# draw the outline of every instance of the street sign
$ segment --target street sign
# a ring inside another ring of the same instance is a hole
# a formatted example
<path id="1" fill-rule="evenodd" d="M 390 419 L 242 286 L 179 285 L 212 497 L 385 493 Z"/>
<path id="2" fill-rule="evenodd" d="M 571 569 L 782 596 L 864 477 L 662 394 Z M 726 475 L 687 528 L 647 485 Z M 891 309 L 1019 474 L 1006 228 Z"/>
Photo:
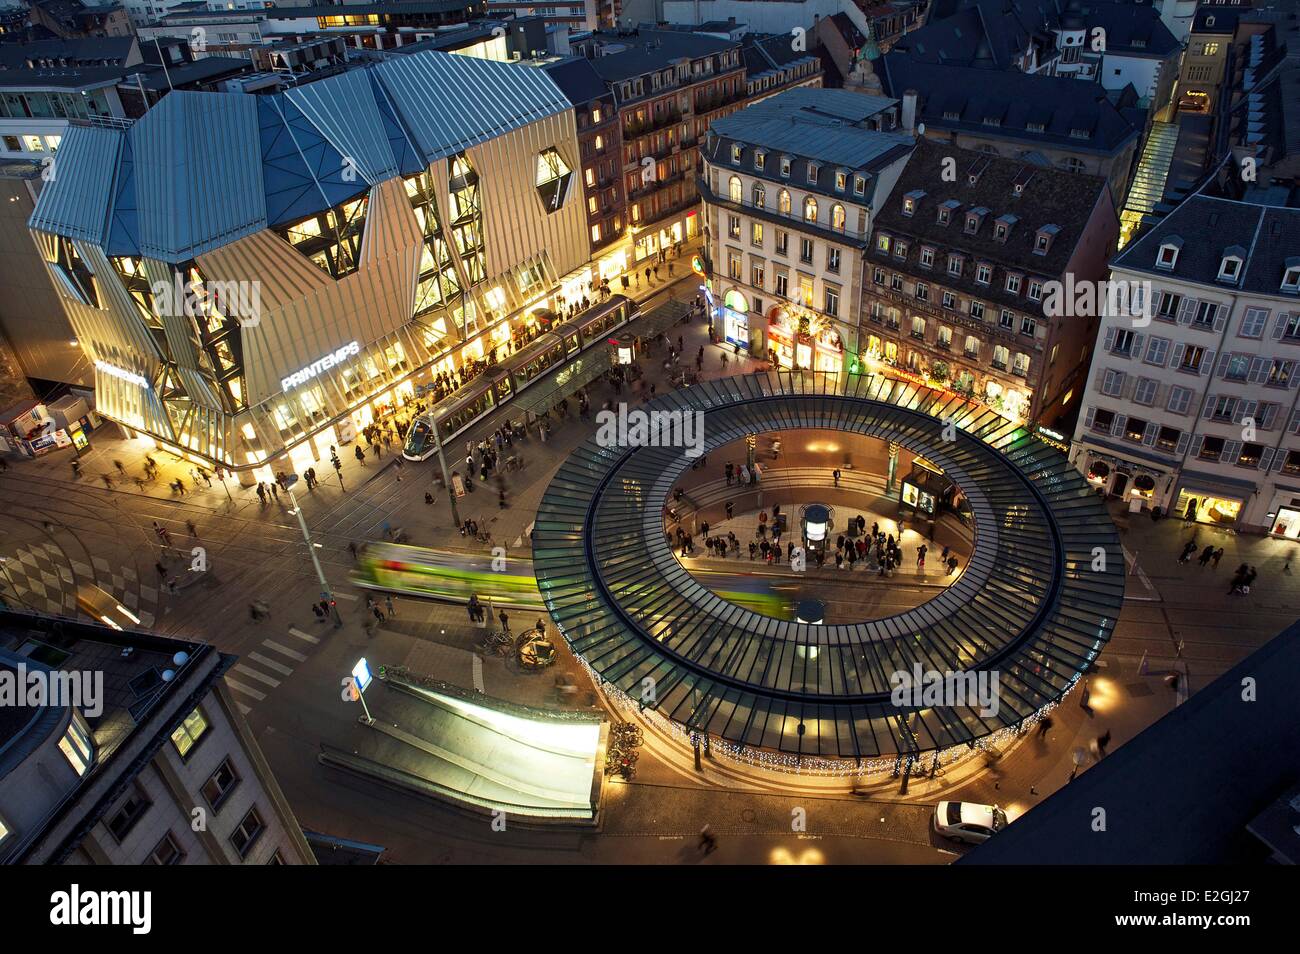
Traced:
<path id="1" fill-rule="evenodd" d="M 454 491 L 456 497 L 462 497 L 466 495 L 465 484 L 464 480 L 459 473 L 452 474 L 452 482 Z"/>
<path id="2" fill-rule="evenodd" d="M 372 680 L 372 674 L 366 659 L 362 656 L 354 666 L 351 673 L 358 691 L 363 692 L 368 688 Z"/>

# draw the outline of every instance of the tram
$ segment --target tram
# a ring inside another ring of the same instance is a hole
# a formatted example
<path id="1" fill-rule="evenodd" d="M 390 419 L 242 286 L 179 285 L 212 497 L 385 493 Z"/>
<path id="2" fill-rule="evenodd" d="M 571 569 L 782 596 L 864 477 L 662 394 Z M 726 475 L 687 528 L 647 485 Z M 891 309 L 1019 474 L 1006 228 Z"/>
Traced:
<path id="1" fill-rule="evenodd" d="M 403 449 L 403 457 L 413 461 L 425 461 L 436 452 L 438 438 L 444 444 L 485 417 L 504 406 L 510 399 L 565 363 L 609 338 L 612 333 L 640 316 L 639 306 L 632 299 L 615 294 L 606 302 L 592 307 L 570 321 L 555 325 L 501 363 L 487 369 L 454 394 L 444 399 L 413 422 Z"/>
<path id="2" fill-rule="evenodd" d="M 541 612 L 545 607 L 536 583 L 531 559 L 523 556 L 509 556 L 505 571 L 492 570 L 492 557 L 432 550 L 403 544 L 375 542 L 366 545 L 359 553 L 356 567 L 351 574 L 351 582 L 360 588 L 464 604 L 475 594 L 484 605 Z M 760 613 L 777 618 L 789 618 L 790 600 L 772 591 L 769 583 L 755 574 L 711 568 L 696 568 L 691 572 L 710 581 L 707 585 L 718 596 Z"/>

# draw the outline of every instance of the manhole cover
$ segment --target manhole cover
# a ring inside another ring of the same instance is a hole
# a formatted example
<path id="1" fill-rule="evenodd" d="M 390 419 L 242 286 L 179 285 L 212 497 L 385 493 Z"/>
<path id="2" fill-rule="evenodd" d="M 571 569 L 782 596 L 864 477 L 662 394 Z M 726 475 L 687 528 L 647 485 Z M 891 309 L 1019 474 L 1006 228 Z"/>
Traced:
<path id="1" fill-rule="evenodd" d="M 756 812 L 752 809 L 746 809 L 742 811 L 741 816 L 742 820 L 748 822 L 752 822 L 756 820 Z"/>
<path id="2" fill-rule="evenodd" d="M 1126 685 L 1126 689 L 1131 697 L 1141 697 L 1153 694 L 1153 690 L 1145 683 L 1131 683 Z"/>

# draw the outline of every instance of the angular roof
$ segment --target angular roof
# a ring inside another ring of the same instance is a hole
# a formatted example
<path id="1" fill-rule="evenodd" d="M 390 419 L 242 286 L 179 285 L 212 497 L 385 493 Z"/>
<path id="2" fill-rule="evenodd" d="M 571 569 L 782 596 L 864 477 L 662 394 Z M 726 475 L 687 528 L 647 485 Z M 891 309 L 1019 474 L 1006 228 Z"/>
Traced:
<path id="1" fill-rule="evenodd" d="M 609 94 L 608 89 L 590 61 L 584 57 L 572 56 L 546 64 L 542 67 L 563 92 L 571 104 L 576 107 L 589 103 Z"/>
<path id="2" fill-rule="evenodd" d="M 634 30 L 628 35 L 603 32 L 592 34 L 601 50 L 619 46 L 624 47 L 616 51 L 602 52 L 591 60 L 595 69 L 606 82 L 617 82 L 665 68 L 677 60 L 700 58 L 734 49 L 740 44 L 736 41 L 705 34 L 670 30 Z"/>
<path id="3" fill-rule="evenodd" d="M 1300 263 L 1300 209 L 1261 205 L 1197 194 L 1190 197 L 1125 248 L 1112 262 L 1112 267 L 1138 270 L 1214 287 L 1274 296 L 1281 294 L 1280 288 L 1286 269 Z M 1234 245 L 1247 250 L 1240 285 L 1231 285 L 1217 280 L 1224 252 Z M 1157 269 L 1156 263 L 1161 245 L 1180 240 L 1181 246 L 1173 269 Z"/>
<path id="4" fill-rule="evenodd" d="M 544 69 L 429 51 L 344 72 L 276 95 L 254 96 L 237 93 L 172 92 L 126 131 L 72 124 L 65 135 L 55 177 L 42 192 L 29 223 L 32 228 L 93 241 L 113 255 L 141 255 L 178 263 L 247 235 L 328 208 L 385 179 L 421 171 L 433 162 L 572 106 Z"/>
<path id="5" fill-rule="evenodd" d="M 1072 78 L 916 62 L 905 53 L 891 51 L 877 62 L 884 90 L 896 96 L 911 88 L 920 92 L 918 120 L 935 129 L 965 130 L 1040 146 L 1055 145 L 1075 151 L 1111 154 L 1141 133 L 1109 100 L 1101 85 Z M 1074 130 L 1087 130 L 1088 138 L 1073 136 Z M 1031 123 L 1043 126 L 1042 132 L 1029 129 Z"/>

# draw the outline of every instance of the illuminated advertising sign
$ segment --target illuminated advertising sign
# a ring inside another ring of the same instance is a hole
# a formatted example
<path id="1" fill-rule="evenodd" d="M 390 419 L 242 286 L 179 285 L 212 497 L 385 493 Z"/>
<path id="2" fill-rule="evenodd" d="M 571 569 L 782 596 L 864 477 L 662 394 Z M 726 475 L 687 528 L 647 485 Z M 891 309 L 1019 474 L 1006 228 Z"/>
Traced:
<path id="1" fill-rule="evenodd" d="M 354 341 L 321 358 L 309 365 L 282 379 L 281 384 L 282 390 L 286 392 L 316 377 L 322 372 L 334 367 L 359 353 L 360 349 L 358 341 Z"/>

